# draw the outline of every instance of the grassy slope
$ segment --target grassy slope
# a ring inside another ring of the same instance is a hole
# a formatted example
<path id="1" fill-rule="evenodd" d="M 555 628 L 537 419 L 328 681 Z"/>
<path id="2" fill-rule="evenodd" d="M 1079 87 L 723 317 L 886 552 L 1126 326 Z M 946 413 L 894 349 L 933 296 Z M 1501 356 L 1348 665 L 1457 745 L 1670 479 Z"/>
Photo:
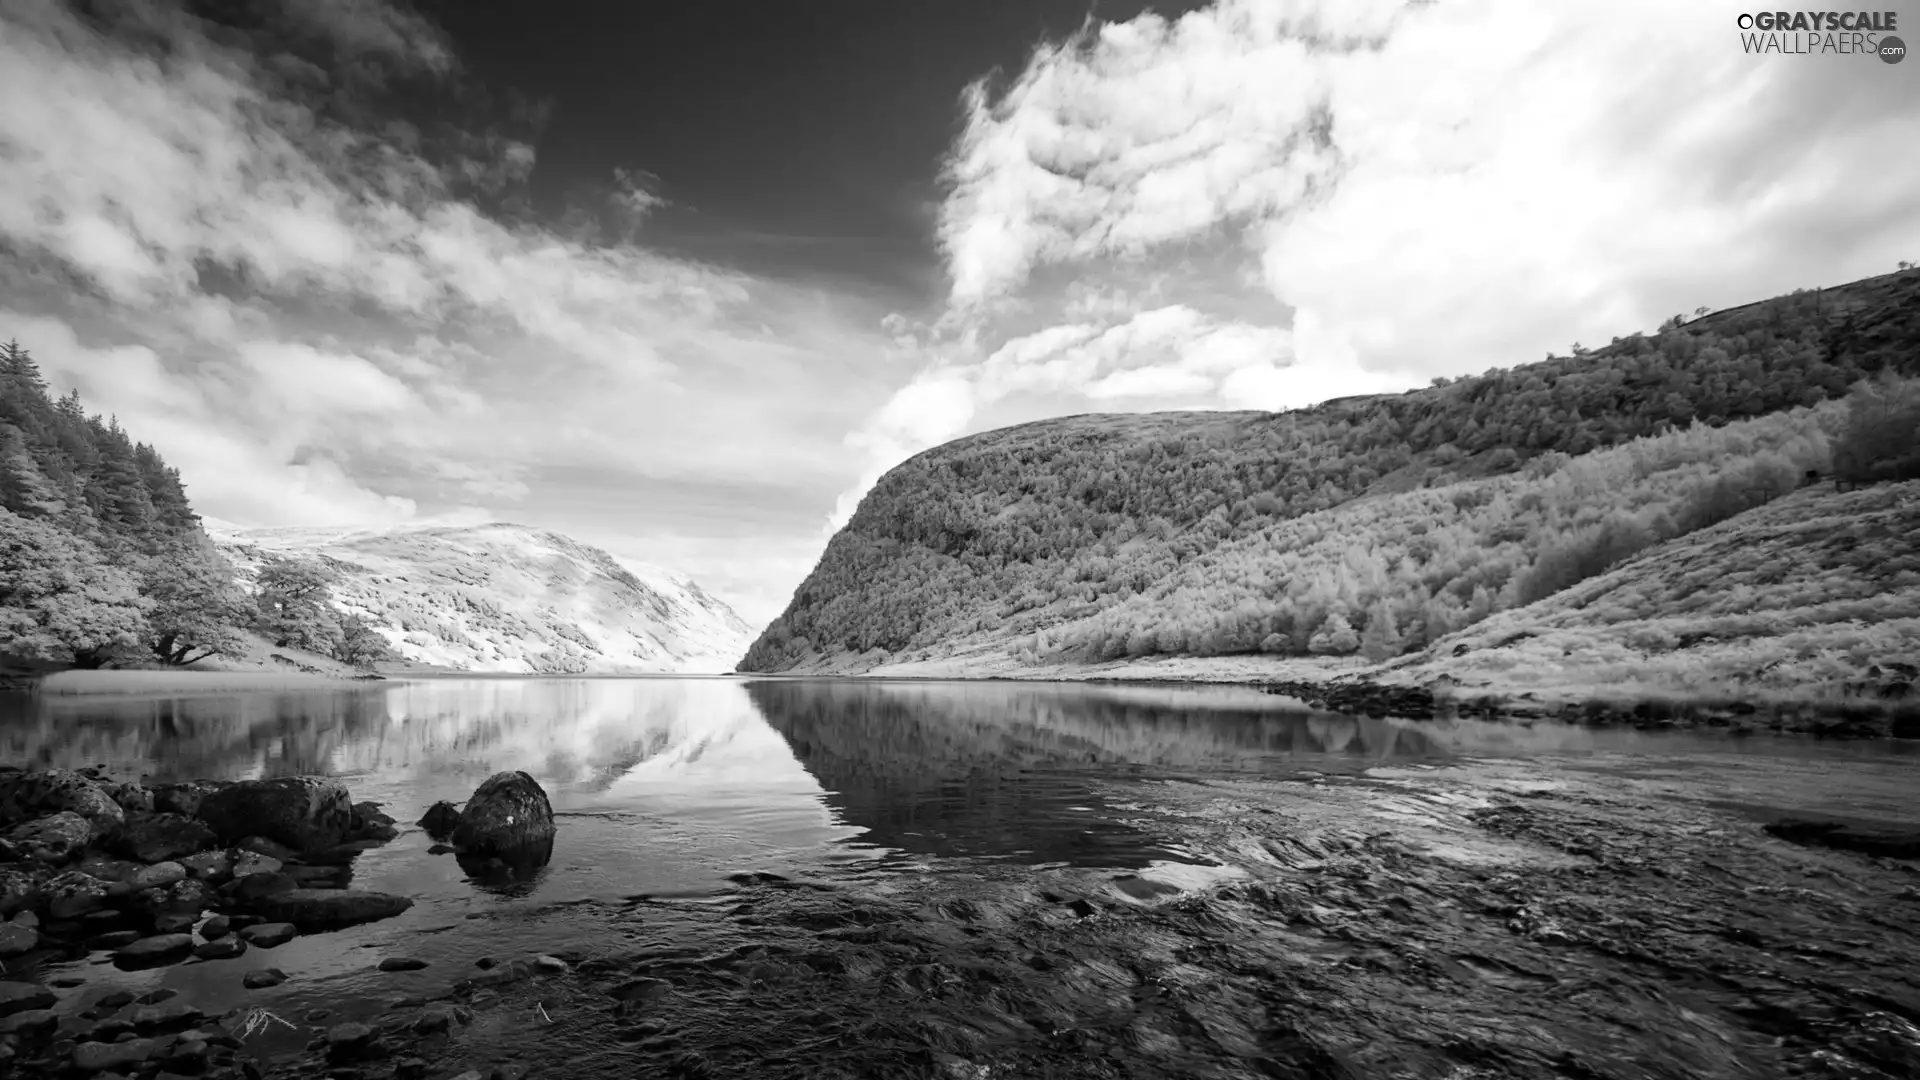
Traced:
<path id="1" fill-rule="evenodd" d="M 937 661 L 882 664 L 866 671 L 873 676 L 1162 679 L 1203 681 L 1363 679 L 1389 685 L 1424 685 L 1458 697 L 1534 698 L 1542 702 L 1725 699 L 1814 703 L 1864 699 L 1884 700 L 1920 668 L 1920 490 L 1920 481 L 1840 493 L 1827 484 L 1809 488 L 1716 525 L 1656 546 L 1586 582 L 1436 641 L 1420 653 L 1377 664 L 1357 658 L 1217 657 L 1154 658 L 1099 664 L 1023 664 L 991 646 Z M 810 664 L 812 670 L 838 669 L 852 657 Z"/>

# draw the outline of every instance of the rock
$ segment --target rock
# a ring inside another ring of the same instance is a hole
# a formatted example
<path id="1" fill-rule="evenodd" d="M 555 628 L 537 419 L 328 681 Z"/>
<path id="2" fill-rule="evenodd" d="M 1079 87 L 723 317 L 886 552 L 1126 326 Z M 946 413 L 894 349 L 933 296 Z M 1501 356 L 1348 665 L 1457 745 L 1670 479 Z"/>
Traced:
<path id="1" fill-rule="evenodd" d="M 287 981 L 288 976 L 278 968 L 268 968 L 246 972 L 242 980 L 243 986 L 248 989 L 261 989 L 276 986 Z"/>
<path id="2" fill-rule="evenodd" d="M 40 940 L 39 932 L 35 928 L 8 923 L 0 926 L 0 959 L 6 959 L 26 953 L 38 947 Z"/>
<path id="3" fill-rule="evenodd" d="M 272 920 L 294 924 L 303 932 L 337 929 L 392 917 L 410 909 L 412 899 L 383 893 L 346 889 L 315 889 L 297 888 L 273 893 L 252 905 L 257 913 Z"/>
<path id="4" fill-rule="evenodd" d="M 104 951 L 112 951 L 120 949 L 147 936 L 142 931 L 134 929 L 123 929 L 103 932 L 90 937 L 85 941 L 89 950 Z"/>
<path id="5" fill-rule="evenodd" d="M 121 807 L 95 782 L 79 772 L 55 769 L 0 773 L 0 822 L 17 822 L 64 812 L 76 814 L 88 823 L 91 837 L 105 835 L 123 823 L 125 814 Z"/>
<path id="6" fill-rule="evenodd" d="M 262 836 L 247 836 L 234 844 L 236 856 L 241 851 L 251 852 L 286 863 L 301 857 L 301 852 L 286 845 Z"/>
<path id="7" fill-rule="evenodd" d="M 153 888 L 163 888 L 185 880 L 188 876 L 186 869 L 179 862 L 162 861 L 137 871 L 127 880 L 137 890 Z"/>
<path id="8" fill-rule="evenodd" d="M 175 813 L 156 813 L 132 816 L 110 839 L 109 847 L 143 863 L 156 863 L 169 860 L 180 860 L 215 847 L 218 841 L 212 828 L 197 819 Z"/>
<path id="9" fill-rule="evenodd" d="M 237 782 L 205 796 L 195 813 L 226 843 L 257 835 L 297 851 L 319 851 L 343 842 L 351 828 L 352 808 L 347 789 L 337 781 L 323 777 L 299 776 Z"/>
<path id="10" fill-rule="evenodd" d="M 197 959 L 208 961 L 230 959 L 243 955 L 247 950 L 246 940 L 238 937 L 229 936 L 206 942 L 194 947 L 193 954 Z"/>
<path id="11" fill-rule="evenodd" d="M 222 883 L 232 877 L 232 868 L 233 858 L 227 851 L 205 851 L 181 858 L 177 861 L 186 869 L 189 876 L 215 884 Z"/>
<path id="12" fill-rule="evenodd" d="M 161 1073 L 160 1077 L 173 1075 L 198 1076 L 206 1070 L 211 1050 L 210 1044 L 205 1039 L 191 1039 L 183 1037 L 165 1052 L 161 1060 L 162 1068 L 170 1071 Z"/>
<path id="13" fill-rule="evenodd" d="M 195 780 L 155 786 L 151 789 L 155 810 L 159 812 L 175 814 L 191 818 L 196 816 L 199 806 L 205 797 L 230 785 L 231 781 L 203 780 Z"/>
<path id="14" fill-rule="evenodd" d="M 420 970 L 428 966 L 428 962 L 416 958 L 400 957 L 390 957 L 381 960 L 377 966 L 381 972 L 400 972 Z"/>
<path id="15" fill-rule="evenodd" d="M 429 855 L 440 855 L 456 853 L 459 850 L 450 844 L 442 843 L 438 843 L 431 845 L 428 849 Z"/>
<path id="16" fill-rule="evenodd" d="M 30 909 L 40 902 L 40 889 L 47 872 L 44 868 L 35 867 L 31 869 L 7 867 L 0 869 L 0 917 L 9 917 L 21 911 Z"/>
<path id="17" fill-rule="evenodd" d="M 268 922 L 244 928 L 238 932 L 240 937 L 252 946 L 268 949 L 274 948 L 286 943 L 298 935 L 299 929 L 290 923 L 282 922 Z"/>
<path id="18" fill-rule="evenodd" d="M 451 839 L 456 846 L 473 855 L 509 855 L 551 844 L 556 832 L 551 805 L 545 792 L 531 776 L 523 771 L 507 771 L 494 774 L 481 783 L 462 810 Z"/>
<path id="19" fill-rule="evenodd" d="M 84 1073 L 98 1073 L 113 1069 L 141 1065 L 153 1057 L 160 1047 L 159 1040 L 147 1038 L 134 1038 L 119 1042 L 85 1042 L 76 1046 L 73 1055 L 73 1068 Z"/>
<path id="20" fill-rule="evenodd" d="M 283 870 L 284 862 L 280 859 L 251 850 L 236 850 L 232 855 L 230 871 L 233 877 L 242 878 L 258 874 L 277 874 Z"/>
<path id="21" fill-rule="evenodd" d="M 140 939 L 118 950 L 113 957 L 114 965 L 124 970 L 136 970 L 167 965 L 179 962 L 191 954 L 195 943 L 189 934 L 162 934 Z"/>
<path id="22" fill-rule="evenodd" d="M 545 974 L 565 974 L 571 970 L 570 965 L 560 958 L 548 955 L 540 955 L 535 957 L 534 962 L 535 969 L 539 972 Z"/>
<path id="23" fill-rule="evenodd" d="M 62 865 L 78 857 L 93 838 L 93 827 L 87 819 L 72 811 L 61 811 L 13 827 L 5 837 L 24 860 L 40 861 L 52 865 Z"/>
<path id="24" fill-rule="evenodd" d="M 451 803 L 443 800 L 433 804 L 418 823 L 433 839 L 444 839 L 451 835 L 460 822 L 460 809 Z"/>
<path id="25" fill-rule="evenodd" d="M 200 933 L 203 939 L 210 942 L 217 940 L 228 935 L 232 929 L 232 922 L 229 916 L 221 915 L 216 915 L 205 922 L 200 928 Z"/>
<path id="26" fill-rule="evenodd" d="M 147 1005 L 137 1008 L 129 1019 L 141 1034 L 154 1034 L 176 1032 L 195 1026 L 206 1016 L 200 1009 L 177 1000 L 170 1000 L 163 1003 Z"/>
<path id="27" fill-rule="evenodd" d="M 240 877 L 222 889 L 223 893 L 244 904 L 251 904 L 275 893 L 297 888 L 297 883 L 286 874 L 275 872 L 261 872 Z"/>
<path id="28" fill-rule="evenodd" d="M 7 1016 L 26 1011 L 51 1008 L 57 1001 L 56 995 L 46 988 L 34 983 L 0 981 L 0 1016 Z"/>
<path id="29" fill-rule="evenodd" d="M 351 880 L 352 874 L 350 867 L 338 866 L 295 866 L 286 868 L 285 873 L 300 888 L 345 888 Z"/>
<path id="30" fill-rule="evenodd" d="M 44 882 L 39 889 L 39 893 L 51 917 L 55 919 L 72 919 L 107 906 L 110 894 L 110 883 L 79 871 L 67 871 Z"/>
<path id="31" fill-rule="evenodd" d="M 129 880 L 133 874 L 142 868 L 143 864 L 96 851 L 90 851 L 70 868 L 107 882 L 123 883 Z"/>
<path id="32" fill-rule="evenodd" d="M 109 1011 L 116 1011 L 134 1002 L 136 996 L 129 991 L 121 990 L 111 992 L 103 996 L 94 1002 L 94 1006 Z"/>
<path id="33" fill-rule="evenodd" d="M 352 805 L 353 824 L 352 828 L 355 833 L 361 833 L 376 827 L 391 826 L 396 825 L 396 819 L 382 811 L 380 802 L 364 801 Z"/>
<path id="34" fill-rule="evenodd" d="M 199 917 L 199 912 L 195 911 L 164 912 L 154 917 L 153 922 L 156 933 L 165 934 L 185 934 L 192 930 Z"/>
<path id="35" fill-rule="evenodd" d="M 326 1058 L 330 1064 L 358 1061 L 380 1056 L 381 1047 L 373 1029 L 365 1024 L 349 1022 L 336 1025 L 329 1030 L 325 1038 Z"/>
<path id="36" fill-rule="evenodd" d="M 153 794 L 137 782 L 123 782 L 98 785 L 122 810 L 124 814 L 151 813 L 154 809 Z"/>
<path id="37" fill-rule="evenodd" d="M 21 1011 L 0 1018 L 0 1036 L 12 1035 L 29 1040 L 39 1040 L 53 1034 L 59 1023 L 59 1015 L 51 1009 L 35 1009 Z"/>
<path id="38" fill-rule="evenodd" d="M 146 889 L 132 895 L 132 904 L 139 909 L 154 914 L 188 914 L 196 917 L 214 901 L 214 891 L 204 882 L 189 878 L 184 878 L 164 887 Z"/>

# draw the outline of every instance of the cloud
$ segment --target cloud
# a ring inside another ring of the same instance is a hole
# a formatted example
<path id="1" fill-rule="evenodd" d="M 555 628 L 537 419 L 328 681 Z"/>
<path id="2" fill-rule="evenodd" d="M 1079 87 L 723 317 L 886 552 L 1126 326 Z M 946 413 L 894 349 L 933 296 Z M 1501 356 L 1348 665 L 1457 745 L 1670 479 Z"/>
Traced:
<path id="1" fill-rule="evenodd" d="M 1920 171 L 1920 114 L 1902 94 L 1909 74 L 1866 55 L 1758 56 L 1743 53 L 1731 2 L 1676 5 L 1653 0 L 1441 0 L 1220 0 L 1183 16 L 1091 24 L 1074 39 L 1040 46 L 1004 88 L 977 83 L 963 97 L 964 128 L 951 149 L 937 230 L 951 289 L 924 383 L 972 389 L 972 416 L 1009 393 L 1071 394 L 1100 407 L 1299 407 L 1332 397 L 1409 389 L 1436 375 L 1476 372 L 1653 326 L 1667 315 L 1883 272 L 1910 254 L 1920 192 L 1902 180 Z M 888 437 L 860 444 L 892 454 L 948 437 L 956 402 L 915 440 L 897 414 L 925 391 L 914 383 L 872 423 Z"/>
<path id="2" fill-rule="evenodd" d="M 865 379 L 891 346 L 869 299 L 804 281 L 776 281 L 652 251 L 633 228 L 587 238 L 494 208 L 514 202 L 536 166 L 537 106 L 485 116 L 449 39 L 407 6 L 385 0 L 277 1 L 226 11 L 237 23 L 214 27 L 175 3 L 89 5 L 86 14 L 55 0 L 8 0 L 0 15 L 0 284 L 6 332 L 30 347 L 59 387 L 80 387 L 90 408 L 113 413 L 180 469 L 200 510 L 247 525 L 328 525 L 491 514 L 567 529 L 572 511 L 532 482 L 540 470 L 588 464 L 619 480 L 598 497 L 644 504 L 657 484 L 764 482 L 770 454 L 783 461 L 786 482 L 827 500 L 846 482 L 840 438 L 885 393 Z M 630 227 L 661 206 L 662 182 L 634 163 L 609 172 L 609 204 Z M 661 537 L 699 523 L 657 521 Z M 401 107 L 418 98 L 435 104 L 411 116 Z"/>

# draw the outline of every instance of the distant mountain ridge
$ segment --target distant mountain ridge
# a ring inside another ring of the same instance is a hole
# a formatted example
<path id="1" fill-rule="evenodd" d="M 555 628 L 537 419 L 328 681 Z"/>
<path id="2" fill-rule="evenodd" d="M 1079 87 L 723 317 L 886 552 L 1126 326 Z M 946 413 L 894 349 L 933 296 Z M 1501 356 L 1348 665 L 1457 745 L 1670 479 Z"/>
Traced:
<path id="1" fill-rule="evenodd" d="M 621 558 L 562 534 L 510 523 L 469 526 L 404 526 L 392 528 L 241 528 L 209 519 L 205 529 L 245 578 L 251 578 L 269 555 L 294 555 L 321 559 L 340 576 L 334 590 L 337 607 L 366 617 L 399 655 L 412 663 L 476 672 L 559 674 L 714 673 L 729 671 L 753 631 L 724 603 L 681 574 Z"/>

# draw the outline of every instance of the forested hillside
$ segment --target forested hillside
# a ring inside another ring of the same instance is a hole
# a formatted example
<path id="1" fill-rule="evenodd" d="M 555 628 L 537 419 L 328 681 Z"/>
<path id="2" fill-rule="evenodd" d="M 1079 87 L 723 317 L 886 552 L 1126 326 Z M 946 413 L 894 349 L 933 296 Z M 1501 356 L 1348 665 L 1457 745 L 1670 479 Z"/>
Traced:
<path id="1" fill-rule="evenodd" d="M 247 653 L 263 638 L 269 647 L 302 649 L 359 665 L 385 656 L 383 643 L 355 621 L 338 619 L 323 569 L 287 559 L 264 571 L 253 590 L 242 589 L 233 568 L 205 533 L 176 472 L 149 446 L 135 441 L 114 419 L 86 413 L 76 391 L 54 399 L 29 352 L 12 341 L 0 349 L 0 661 L 39 667 L 178 666 Z"/>
<path id="2" fill-rule="evenodd" d="M 745 671 L 848 670 L 988 649 L 1031 663 L 1169 655 L 1397 655 L 1590 578 L 1637 552 L 1759 506 L 1802 485 L 1809 470 L 1863 482 L 1918 474 L 1912 432 L 1920 423 L 1920 352 L 1920 273 L 1906 271 L 1827 290 L 1804 291 L 1617 340 L 1608 346 L 1395 395 L 1345 399 L 1290 413 L 1183 413 L 1070 417 L 975 435 L 921 454 L 883 477 L 740 666 Z"/>

